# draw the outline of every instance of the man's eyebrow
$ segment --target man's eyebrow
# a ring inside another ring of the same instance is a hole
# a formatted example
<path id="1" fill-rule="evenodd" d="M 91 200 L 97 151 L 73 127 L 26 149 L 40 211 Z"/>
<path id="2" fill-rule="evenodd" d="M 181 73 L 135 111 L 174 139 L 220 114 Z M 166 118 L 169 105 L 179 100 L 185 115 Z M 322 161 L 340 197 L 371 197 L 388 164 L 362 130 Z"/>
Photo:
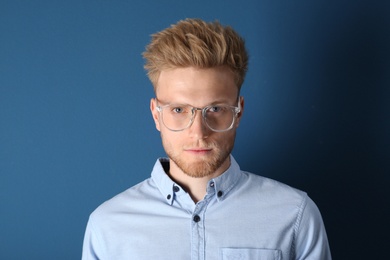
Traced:
<path id="1" fill-rule="evenodd" d="M 183 106 L 187 105 L 191 106 L 191 105 L 187 103 L 175 102 L 169 102 L 163 101 L 159 99 L 156 98 L 157 102 L 164 105 L 169 105 L 167 104 L 172 105 L 185 105 Z"/>
<path id="2" fill-rule="evenodd" d="M 238 100 L 236 100 L 235 99 L 234 104 L 230 104 L 232 103 L 231 100 L 225 99 L 217 99 L 206 105 L 204 107 L 212 105 L 233 105 L 237 105 Z M 163 101 L 157 98 L 156 97 L 157 102 L 162 104 L 165 105 L 169 105 L 167 104 L 174 105 L 180 105 L 185 106 L 198 107 L 191 104 L 184 102 L 169 102 Z"/>

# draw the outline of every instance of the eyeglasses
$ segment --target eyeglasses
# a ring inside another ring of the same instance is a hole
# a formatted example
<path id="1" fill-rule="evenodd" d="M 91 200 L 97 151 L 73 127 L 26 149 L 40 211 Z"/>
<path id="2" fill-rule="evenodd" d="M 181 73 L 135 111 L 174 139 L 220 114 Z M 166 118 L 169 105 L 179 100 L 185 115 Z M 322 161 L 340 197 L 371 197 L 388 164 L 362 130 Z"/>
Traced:
<path id="1" fill-rule="evenodd" d="M 197 110 L 200 110 L 202 115 L 203 121 L 212 131 L 219 132 L 224 132 L 229 130 L 233 128 L 236 119 L 239 112 L 241 111 L 240 103 L 238 100 L 238 107 L 226 105 L 210 105 L 203 108 L 193 107 L 189 105 L 173 104 L 169 104 L 161 106 L 156 106 L 161 116 L 161 120 L 165 126 L 170 130 L 176 132 L 184 130 L 190 127 L 194 120 Z"/>

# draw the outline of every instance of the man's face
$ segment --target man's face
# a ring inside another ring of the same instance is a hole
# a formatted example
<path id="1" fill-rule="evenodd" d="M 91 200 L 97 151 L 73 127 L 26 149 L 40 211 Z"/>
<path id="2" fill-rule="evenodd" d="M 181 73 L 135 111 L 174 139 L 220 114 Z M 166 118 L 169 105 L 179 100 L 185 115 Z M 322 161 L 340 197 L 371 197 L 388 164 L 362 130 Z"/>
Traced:
<path id="1" fill-rule="evenodd" d="M 205 69 L 200 69 L 189 67 L 162 71 L 157 82 L 156 91 L 156 95 L 158 102 L 154 99 L 151 100 L 151 110 L 157 128 L 161 134 L 163 146 L 170 160 L 171 166 L 171 170 L 178 170 L 189 176 L 194 177 L 217 176 L 225 171 L 230 165 L 229 155 L 233 148 L 236 132 L 242 113 L 239 113 L 232 129 L 225 132 L 215 132 L 208 128 L 203 121 L 201 111 L 196 111 L 195 119 L 190 127 L 178 132 L 174 132 L 166 128 L 162 122 L 156 106 L 167 104 L 175 104 L 190 105 L 194 107 L 201 108 L 211 105 L 223 104 L 233 106 L 238 106 L 237 99 L 238 93 L 238 89 L 235 83 L 233 73 L 228 69 L 224 67 L 220 67 Z M 243 99 L 240 98 L 241 109 L 243 107 Z"/>

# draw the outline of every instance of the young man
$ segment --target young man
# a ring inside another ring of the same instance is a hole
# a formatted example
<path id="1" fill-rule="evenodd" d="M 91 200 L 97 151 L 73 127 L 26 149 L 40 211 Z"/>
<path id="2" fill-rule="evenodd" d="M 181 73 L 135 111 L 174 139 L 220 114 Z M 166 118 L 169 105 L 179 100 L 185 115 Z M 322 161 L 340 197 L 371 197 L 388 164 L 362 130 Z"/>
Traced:
<path id="1" fill-rule="evenodd" d="M 168 157 L 157 160 L 150 178 L 131 188 L 104 203 L 91 214 L 84 239 L 83 259 L 224 259 L 309 259 L 324 260 L 331 259 L 326 233 L 319 211 L 311 199 L 305 193 L 275 181 L 242 171 L 231 155 L 237 128 L 243 115 L 244 99 L 239 94 L 247 68 L 248 59 L 243 40 L 232 28 L 223 26 L 216 22 L 209 23 L 196 19 L 187 19 L 154 35 L 144 54 L 149 77 L 154 87 L 156 96 L 150 103 L 151 112 L 157 129 L 161 135 L 163 145 Z"/>

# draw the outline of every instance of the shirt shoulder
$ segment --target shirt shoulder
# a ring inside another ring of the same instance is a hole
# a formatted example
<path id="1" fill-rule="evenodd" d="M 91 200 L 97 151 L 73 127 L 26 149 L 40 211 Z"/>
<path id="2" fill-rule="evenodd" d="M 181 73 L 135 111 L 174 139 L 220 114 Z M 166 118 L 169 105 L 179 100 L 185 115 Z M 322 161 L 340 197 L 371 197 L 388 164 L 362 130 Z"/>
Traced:
<path id="1" fill-rule="evenodd" d="M 303 201 L 307 199 L 307 193 L 303 191 L 298 189 L 276 180 L 258 175 L 248 172 L 242 171 L 243 179 L 242 184 L 240 185 L 243 190 L 249 193 L 254 193 L 253 195 L 261 196 L 263 199 L 267 199 L 267 201 L 280 200 L 294 201 L 294 200 L 298 203 Z"/>
<path id="2" fill-rule="evenodd" d="M 104 202 L 95 209 L 90 215 L 90 219 L 99 219 L 103 218 L 117 214 L 124 213 L 136 213 L 144 208 L 146 201 L 152 201 L 149 199 L 159 197 L 155 195 L 158 191 L 158 190 L 152 179 L 149 178 L 133 186 L 118 194 Z"/>

